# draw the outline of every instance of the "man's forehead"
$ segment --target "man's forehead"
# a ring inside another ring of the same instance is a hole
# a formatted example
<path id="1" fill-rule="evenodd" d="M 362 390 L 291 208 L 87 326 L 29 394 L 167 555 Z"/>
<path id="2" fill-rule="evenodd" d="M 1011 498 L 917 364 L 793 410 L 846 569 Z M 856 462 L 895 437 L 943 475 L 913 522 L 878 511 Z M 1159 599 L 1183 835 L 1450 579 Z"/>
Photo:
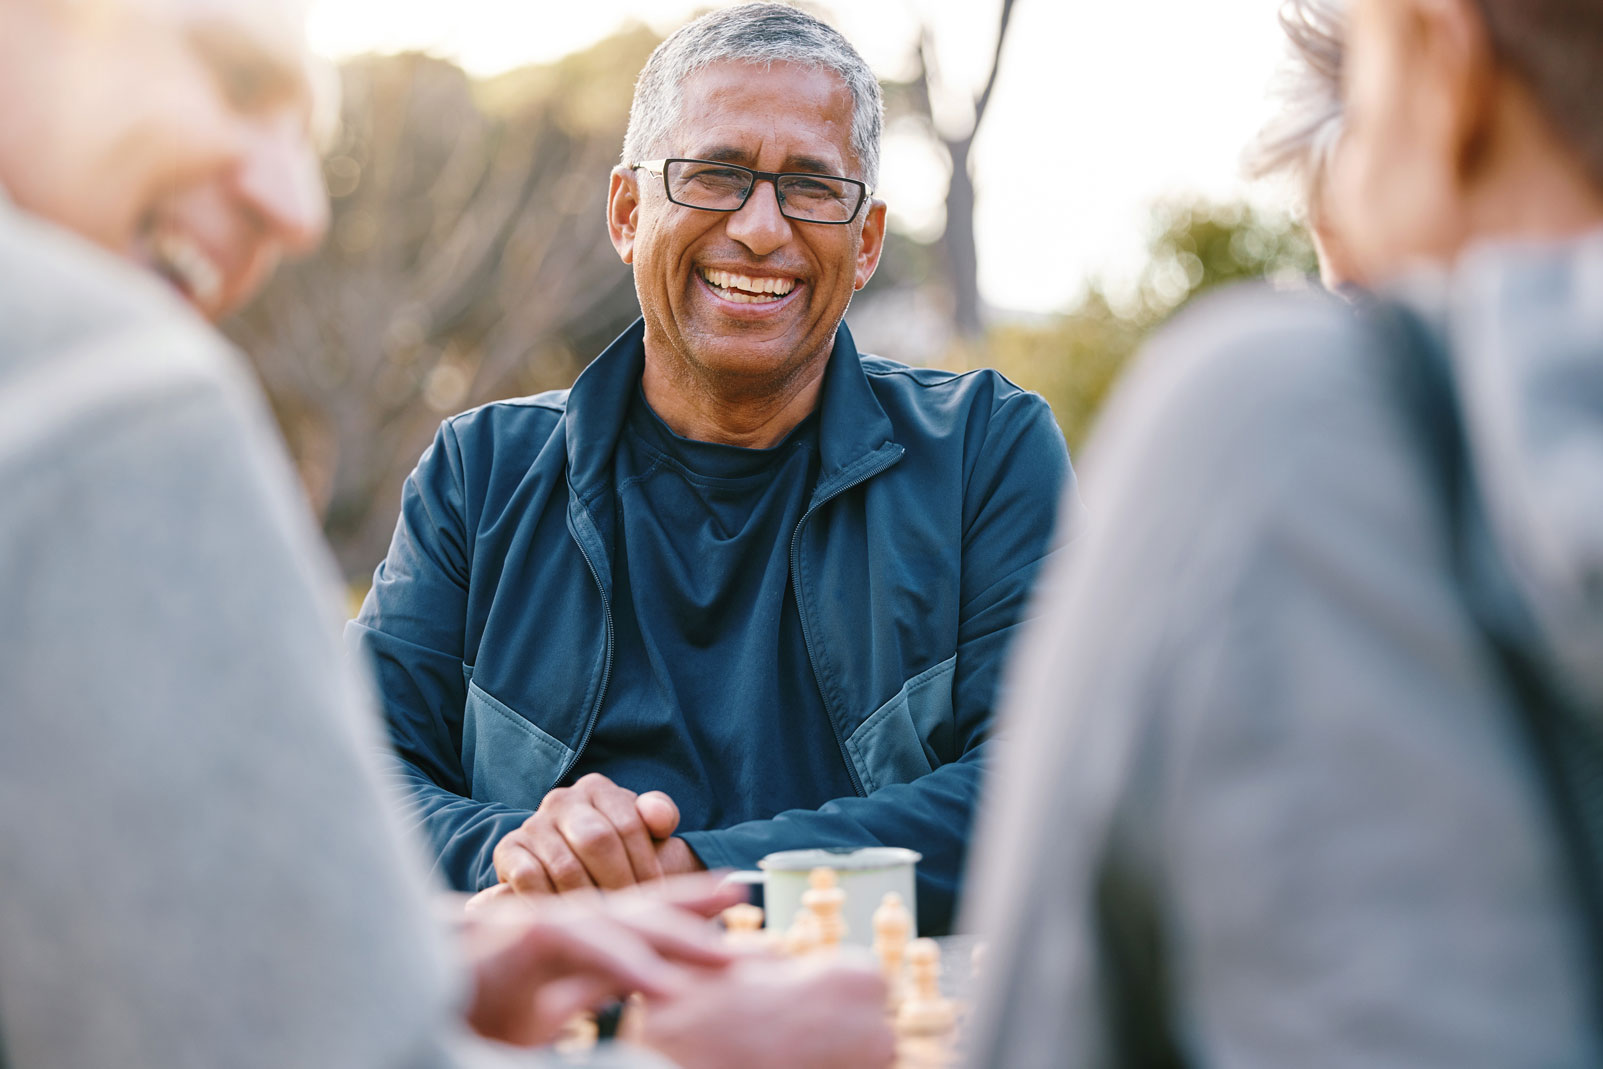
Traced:
<path id="1" fill-rule="evenodd" d="M 779 62 L 768 65 L 732 60 L 710 64 L 693 73 L 681 87 L 678 130 L 681 150 L 694 152 L 698 157 L 740 163 L 771 135 L 777 135 L 787 149 L 787 169 L 807 170 L 836 169 L 851 156 L 852 95 L 844 80 L 832 70 Z"/>

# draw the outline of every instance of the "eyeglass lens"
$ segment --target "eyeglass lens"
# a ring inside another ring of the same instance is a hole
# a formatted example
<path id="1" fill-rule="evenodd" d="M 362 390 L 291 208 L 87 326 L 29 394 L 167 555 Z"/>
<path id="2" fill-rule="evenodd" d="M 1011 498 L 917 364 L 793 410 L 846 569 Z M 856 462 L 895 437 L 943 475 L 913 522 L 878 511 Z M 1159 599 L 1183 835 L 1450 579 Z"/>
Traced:
<path id="1" fill-rule="evenodd" d="M 741 207 L 754 184 L 754 174 L 742 168 L 697 161 L 675 160 L 666 164 L 665 177 L 671 199 L 686 206 L 710 210 L 731 211 Z M 781 210 L 787 216 L 807 221 L 845 222 L 854 216 L 862 193 L 861 187 L 847 179 L 801 174 L 783 174 L 776 180 L 776 190 Z"/>

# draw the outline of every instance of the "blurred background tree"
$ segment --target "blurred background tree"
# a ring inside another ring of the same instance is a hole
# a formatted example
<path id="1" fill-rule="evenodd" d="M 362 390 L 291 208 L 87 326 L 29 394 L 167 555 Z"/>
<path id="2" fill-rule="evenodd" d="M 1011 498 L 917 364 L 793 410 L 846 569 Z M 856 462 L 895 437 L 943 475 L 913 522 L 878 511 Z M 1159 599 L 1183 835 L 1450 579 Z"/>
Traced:
<path id="1" fill-rule="evenodd" d="M 558 62 L 475 81 L 450 63 L 420 55 L 361 58 L 344 64 L 342 133 L 324 161 L 333 210 L 329 239 L 314 257 L 283 268 L 265 293 L 227 328 L 256 366 L 347 579 L 363 584 L 388 546 L 403 481 L 443 417 L 492 399 L 569 386 L 582 367 L 638 315 L 631 277 L 608 242 L 603 216 L 608 172 L 617 161 L 635 76 L 658 39 L 644 29 L 623 32 Z M 1260 276 L 1297 285 L 1313 270 L 1312 245 L 1293 221 L 1240 206 L 1179 202 L 1156 205 L 1146 263 L 1131 285 L 1092 288 L 1062 315 L 983 324 L 971 270 L 973 335 L 952 328 L 954 245 L 973 259 L 973 188 L 964 162 L 989 91 L 980 90 L 964 132 L 929 130 L 954 160 L 950 197 L 967 198 L 969 213 L 948 211 L 946 233 L 927 243 L 893 232 L 874 282 L 853 301 L 848 320 L 862 349 L 911 362 L 951 367 L 993 366 L 1050 401 L 1072 448 L 1079 448 L 1116 377 L 1146 334 L 1197 295 L 1224 282 Z M 930 90 L 930 69 L 921 63 L 914 81 L 886 86 L 893 109 Z M 1012 0 L 1003 4 L 987 87 L 993 85 Z M 952 227 L 968 227 L 966 247 Z"/>
<path id="2" fill-rule="evenodd" d="M 607 241 L 603 224 L 608 172 L 618 158 L 634 77 L 656 40 L 645 31 L 620 35 L 550 66 L 523 69 L 477 84 L 450 63 L 418 55 L 361 58 L 343 66 L 342 133 L 324 163 L 333 208 L 329 238 L 314 257 L 281 270 L 265 293 L 228 328 L 256 365 L 341 567 L 352 577 L 368 573 L 387 548 L 404 479 L 442 417 L 493 398 L 568 386 L 584 363 L 637 314 L 631 277 Z"/>
<path id="3" fill-rule="evenodd" d="M 1072 452 L 1085 443 L 1101 406 L 1121 372 L 1147 336 L 1198 296 L 1223 284 L 1263 278 L 1279 288 L 1305 288 L 1317 271 L 1313 245 L 1305 229 L 1289 217 L 1238 204 L 1211 204 L 1205 201 L 1174 201 L 1155 206 L 1147 259 L 1131 291 L 1112 296 L 1096 285 L 1066 314 L 1039 324 L 997 324 L 988 331 L 978 360 L 1000 370 L 1015 382 L 1043 395 L 1051 404 Z"/>
<path id="4" fill-rule="evenodd" d="M 937 64 L 929 26 L 922 26 L 915 45 L 914 74 L 908 81 L 885 85 L 887 118 L 892 121 L 904 114 L 915 119 L 945 155 L 949 171 L 942 231 L 936 243 L 943 277 L 948 291 L 952 335 L 968 345 L 980 340 L 983 330 L 975 227 L 976 192 L 972 171 L 972 150 L 997 82 L 1016 0 L 1000 0 L 996 35 L 984 81 L 972 97 L 959 86 L 945 84 Z"/>

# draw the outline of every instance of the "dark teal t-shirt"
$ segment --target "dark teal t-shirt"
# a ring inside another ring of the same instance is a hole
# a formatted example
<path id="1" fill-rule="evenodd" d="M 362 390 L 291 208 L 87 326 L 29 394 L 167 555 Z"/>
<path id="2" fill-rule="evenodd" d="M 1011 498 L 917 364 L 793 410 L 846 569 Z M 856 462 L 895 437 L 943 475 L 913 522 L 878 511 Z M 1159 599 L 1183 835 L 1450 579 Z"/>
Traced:
<path id="1" fill-rule="evenodd" d="M 615 454 L 616 531 L 613 580 L 614 658 L 605 701 L 588 743 L 566 783 L 595 771 L 634 791 L 663 790 L 681 809 L 680 832 L 715 829 L 797 808 L 811 809 L 856 792 L 813 675 L 790 582 L 790 541 L 817 479 L 817 415 L 810 416 L 772 449 L 754 450 L 681 438 L 660 420 L 637 390 Z"/>

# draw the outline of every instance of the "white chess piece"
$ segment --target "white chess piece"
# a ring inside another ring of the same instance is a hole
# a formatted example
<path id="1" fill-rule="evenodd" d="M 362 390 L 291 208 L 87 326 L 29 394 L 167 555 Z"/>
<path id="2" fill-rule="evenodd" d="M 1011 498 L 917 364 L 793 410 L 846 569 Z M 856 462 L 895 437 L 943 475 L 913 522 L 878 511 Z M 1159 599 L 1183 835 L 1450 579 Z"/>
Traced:
<path id="1" fill-rule="evenodd" d="M 956 1007 L 952 1001 L 943 997 L 939 990 L 940 949 L 933 939 L 921 938 L 913 941 L 906 950 L 906 991 L 897 1014 L 896 1029 L 902 1036 L 933 1036 L 946 1034 L 954 1028 L 956 1021 Z"/>
<path id="2" fill-rule="evenodd" d="M 759 907 L 750 903 L 738 903 L 724 910 L 721 915 L 725 928 L 725 942 L 731 946 L 743 948 L 756 948 L 764 945 L 766 941 L 761 930 L 764 918 L 764 911 Z"/>
<path id="3" fill-rule="evenodd" d="M 846 893 L 839 885 L 836 871 L 825 866 L 812 869 L 809 878 L 809 889 L 802 894 L 801 901 L 804 908 L 811 912 L 817 937 L 816 949 L 828 952 L 837 950 L 846 935 L 846 925 L 843 914 Z"/>
<path id="4" fill-rule="evenodd" d="M 873 951 L 880 964 L 881 974 L 887 986 L 887 1009 L 894 1012 L 902 1000 L 904 956 L 912 930 L 912 918 L 898 893 L 887 892 L 873 915 L 874 936 Z"/>

